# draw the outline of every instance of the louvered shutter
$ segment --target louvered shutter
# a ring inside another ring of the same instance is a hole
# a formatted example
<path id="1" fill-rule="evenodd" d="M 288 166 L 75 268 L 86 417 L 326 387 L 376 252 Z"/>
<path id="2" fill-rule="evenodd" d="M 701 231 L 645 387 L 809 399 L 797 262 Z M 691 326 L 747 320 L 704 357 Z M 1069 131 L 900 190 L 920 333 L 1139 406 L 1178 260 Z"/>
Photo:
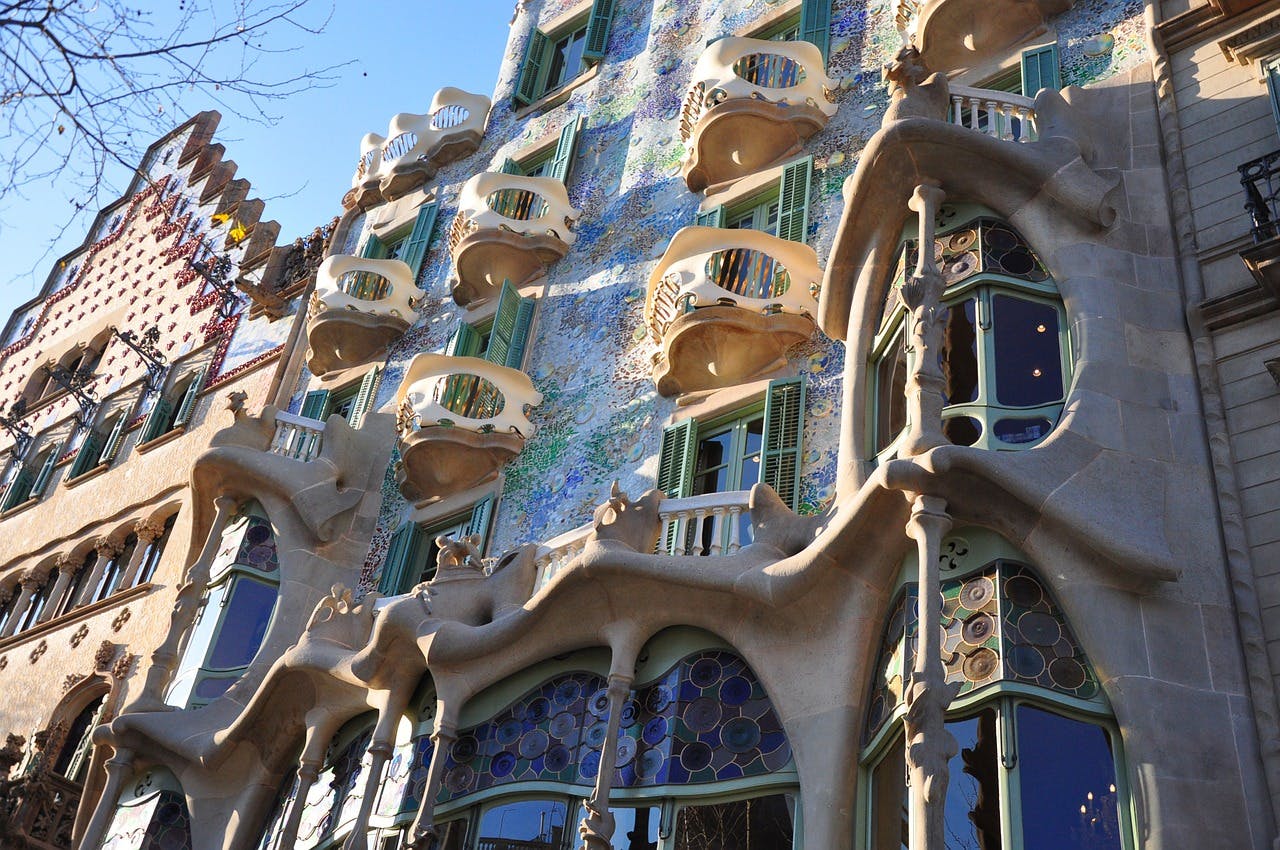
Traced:
<path id="1" fill-rule="evenodd" d="M 724 205 L 719 205 L 705 212 L 700 212 L 696 214 L 695 221 L 695 225 L 720 228 L 724 226 L 725 210 Z"/>
<path id="2" fill-rule="evenodd" d="M 174 428 L 185 425 L 192 414 L 197 396 L 203 385 L 204 379 L 208 369 L 203 367 L 196 371 L 178 407 L 173 423 Z"/>
<path id="3" fill-rule="evenodd" d="M 386 257 L 386 247 L 378 237 L 370 232 L 364 245 L 360 256 L 364 258 L 375 259 L 380 259 Z"/>
<path id="4" fill-rule="evenodd" d="M 350 426 L 354 429 L 360 428 L 367 412 L 372 407 L 382 370 L 378 367 L 374 367 L 364 377 L 351 411 Z"/>
<path id="5" fill-rule="evenodd" d="M 317 420 L 323 420 L 328 406 L 330 392 L 326 390 L 317 390 L 306 393 L 300 412 L 301 417 Z"/>
<path id="6" fill-rule="evenodd" d="M 801 376 L 774 380 L 769 385 L 766 397 L 762 458 L 763 462 L 762 481 L 772 487 L 793 510 L 798 509 L 800 472 L 803 436 L 803 422 L 805 407 L 805 379 Z"/>
<path id="7" fill-rule="evenodd" d="M 28 498 L 32 488 L 32 484 L 35 477 L 28 464 L 24 462 L 20 466 L 19 470 L 10 483 L 3 502 L 0 506 L 0 510 L 7 510 L 24 501 Z"/>
<path id="8" fill-rule="evenodd" d="M 806 157 L 784 167 L 780 183 L 780 195 L 778 229 L 778 237 L 802 243 L 806 241 L 809 194 L 812 172 L 812 157 Z"/>
<path id="9" fill-rule="evenodd" d="M 524 173 L 520 165 L 509 157 L 504 159 L 499 170 L 502 173 L 517 175 L 523 175 Z"/>
<path id="10" fill-rule="evenodd" d="M 483 554 L 486 550 L 488 537 L 491 523 L 495 498 L 490 494 L 477 502 L 472 509 L 472 514 L 467 526 L 467 535 L 477 534 L 481 537 L 477 548 Z"/>
<path id="11" fill-rule="evenodd" d="M 64 776 L 74 781 L 92 749 L 92 732 L 102 721 L 107 708 L 107 699 L 103 698 L 96 710 L 92 719 L 79 740 L 64 772 Z"/>
<path id="12" fill-rule="evenodd" d="M 582 56 L 589 61 L 598 61 L 605 55 L 611 22 L 614 11 L 614 0 L 594 0 L 587 28 L 586 39 Z"/>
<path id="13" fill-rule="evenodd" d="M 801 11 L 800 39 L 816 45 L 822 53 L 824 60 L 828 59 L 831 20 L 832 0 L 804 0 Z"/>
<path id="14" fill-rule="evenodd" d="M 520 70 L 514 98 L 517 102 L 528 105 L 538 98 L 542 66 L 548 45 L 548 40 L 545 34 L 539 30 L 534 30 L 530 36 Z"/>
<path id="15" fill-rule="evenodd" d="M 522 369 L 528 344 L 536 302 L 533 297 L 521 297 L 515 327 L 505 364 L 507 367 L 518 370 Z"/>
<path id="16" fill-rule="evenodd" d="M 689 419 L 664 428 L 660 452 L 657 487 L 664 492 L 667 498 L 681 498 L 688 495 L 691 486 L 696 449 L 696 421 Z M 665 529 L 661 552 L 674 553 L 677 543 L 678 523 L 673 521 Z"/>
<path id="17" fill-rule="evenodd" d="M 417 215 L 413 229 L 405 244 L 400 257 L 409 267 L 416 282 L 434 227 L 438 213 L 438 204 L 434 202 L 420 208 Z"/>
<path id="18" fill-rule="evenodd" d="M 55 464 L 58 458 L 59 453 L 59 449 L 56 447 L 51 450 L 49 455 L 41 467 L 31 488 L 30 497 L 38 497 L 42 495 L 52 476 Z"/>
<path id="19" fill-rule="evenodd" d="M 445 354 L 449 356 L 456 356 L 460 357 L 477 355 L 481 340 L 478 332 L 469 324 L 462 322 L 458 326 L 446 347 Z"/>
<path id="20" fill-rule="evenodd" d="M 557 179 L 563 183 L 567 183 L 576 147 L 576 138 L 579 127 L 579 120 L 575 118 L 563 127 L 547 176 Z"/>
<path id="21" fill-rule="evenodd" d="M 118 454 L 124 438 L 125 430 L 129 418 L 127 409 L 120 411 L 117 419 L 106 441 L 98 462 L 99 464 L 112 462 Z"/>
<path id="22" fill-rule="evenodd" d="M 169 399 L 162 396 L 157 399 L 144 424 L 139 443 L 145 443 L 158 437 L 166 431 L 174 405 Z"/>
<path id="23" fill-rule="evenodd" d="M 75 478 L 95 467 L 103 445 L 104 437 L 98 430 L 91 430 L 79 448 L 67 474 L 68 479 Z"/>
<path id="24" fill-rule="evenodd" d="M 406 592 L 412 585 L 406 586 L 411 578 L 417 578 L 410 575 L 410 568 L 413 564 L 413 556 L 420 547 L 422 532 L 419 526 L 409 521 L 400 526 L 392 536 L 379 581 L 378 592 L 385 596 L 396 595 Z"/>
<path id="25" fill-rule="evenodd" d="M 1042 88 L 1060 89 L 1058 44 L 1054 43 L 1022 52 L 1022 93 L 1026 96 L 1034 98 Z"/>
<path id="26" fill-rule="evenodd" d="M 522 329 L 520 319 L 524 303 L 533 299 L 523 299 L 509 281 L 504 281 L 490 334 L 488 347 L 483 356 L 486 360 L 507 367 L 514 355 L 523 360 L 525 341 L 517 337 L 518 332 L 528 333 L 528 318 L 524 321 Z"/>

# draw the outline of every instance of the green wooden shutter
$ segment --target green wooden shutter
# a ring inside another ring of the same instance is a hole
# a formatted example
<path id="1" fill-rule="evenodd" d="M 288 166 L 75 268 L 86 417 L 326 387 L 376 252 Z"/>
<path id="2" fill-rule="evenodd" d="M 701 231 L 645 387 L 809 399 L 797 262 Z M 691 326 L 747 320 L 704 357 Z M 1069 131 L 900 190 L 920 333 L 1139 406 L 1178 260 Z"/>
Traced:
<path id="1" fill-rule="evenodd" d="M 1059 54 L 1057 43 L 1027 50 L 1022 53 L 1022 94 L 1033 98 L 1043 88 L 1057 89 L 1061 87 L 1059 71 Z"/>
<path id="2" fill-rule="evenodd" d="M 538 98 L 542 66 L 549 42 L 546 35 L 539 30 L 534 30 L 530 36 L 520 70 L 514 98 L 517 102 L 528 105 Z"/>
<path id="3" fill-rule="evenodd" d="M 689 419 L 672 425 L 664 429 L 661 445 L 657 485 L 669 498 L 681 498 L 687 496 L 690 488 L 695 458 L 696 440 L 696 420 Z"/>
<path id="4" fill-rule="evenodd" d="M 406 241 L 401 258 L 409 267 L 415 280 L 416 280 L 430 240 L 438 214 L 438 204 L 433 202 L 421 207 L 418 212 L 412 232 Z"/>
<path id="5" fill-rule="evenodd" d="M 812 157 L 805 157 L 784 167 L 780 183 L 780 198 L 778 228 L 778 237 L 802 243 L 806 241 L 810 183 L 812 175 Z"/>
<path id="6" fill-rule="evenodd" d="M 127 409 L 119 411 L 118 418 L 107 439 L 98 461 L 99 464 L 112 462 L 117 455 L 123 442 L 126 426 L 129 418 Z"/>
<path id="7" fill-rule="evenodd" d="M 517 355 L 523 360 L 524 342 L 517 339 L 523 303 L 533 299 L 523 299 L 509 280 L 504 280 L 490 334 L 488 347 L 483 356 L 486 360 L 506 367 L 513 355 Z M 528 331 L 528 320 L 526 319 L 523 330 L 526 335 Z"/>
<path id="8" fill-rule="evenodd" d="M 31 492 L 34 476 L 27 463 L 23 462 L 20 466 L 19 470 L 10 483 L 3 502 L 0 506 L 0 510 L 7 510 L 26 500 Z"/>
<path id="9" fill-rule="evenodd" d="M 139 443 L 146 443 L 164 434 L 174 407 L 173 402 L 162 396 L 157 399 L 144 424 Z"/>
<path id="10" fill-rule="evenodd" d="M 824 60 L 828 59 L 831 20 L 832 0 L 804 0 L 801 8 L 800 39 L 812 43 L 818 47 L 822 53 Z"/>
<path id="11" fill-rule="evenodd" d="M 532 321 L 536 304 L 535 299 L 531 297 L 521 298 L 511 342 L 505 364 L 507 367 L 518 370 L 522 369 L 528 344 Z"/>
<path id="12" fill-rule="evenodd" d="M 724 226 L 725 210 L 724 205 L 719 205 L 705 212 L 700 212 L 695 215 L 695 225 L 720 228 Z"/>
<path id="13" fill-rule="evenodd" d="M 523 175 L 524 171 L 516 161 L 509 157 L 504 159 L 500 167 L 499 172 L 514 175 Z"/>
<path id="14" fill-rule="evenodd" d="M 1273 60 L 1264 64 L 1266 75 L 1266 81 L 1274 118 L 1279 129 L 1280 127 L 1280 60 Z"/>
<path id="15" fill-rule="evenodd" d="M 186 424 L 192 414 L 197 396 L 203 385 L 204 378 L 207 372 L 207 368 L 203 367 L 196 371 L 182 399 L 173 422 L 173 428 Z"/>
<path id="16" fill-rule="evenodd" d="M 360 428 L 366 414 L 372 406 L 378 385 L 382 369 L 376 366 L 364 376 L 351 412 L 350 425 L 354 430 Z"/>
<path id="17" fill-rule="evenodd" d="M 54 447 L 40 469 L 31 488 L 30 497 L 38 497 L 42 495 L 50 480 L 57 460 L 60 453 L 58 448 Z"/>
<path id="18" fill-rule="evenodd" d="M 406 522 L 399 527 L 392 537 L 379 581 L 378 592 L 385 596 L 395 595 L 407 592 L 412 586 L 411 581 L 417 577 L 410 574 L 417 551 L 421 548 L 422 532 L 421 528 L 412 522 Z"/>
<path id="19" fill-rule="evenodd" d="M 91 430 L 81 445 L 67 473 L 67 479 L 74 478 L 88 471 L 96 466 L 103 444 L 104 437 L 98 430 Z"/>
<path id="20" fill-rule="evenodd" d="M 762 481 L 772 487 L 793 510 L 798 510 L 805 404 L 805 377 L 799 377 L 778 379 L 770 382 L 766 396 L 762 459 L 763 464 Z"/>
<path id="21" fill-rule="evenodd" d="M 305 418 L 324 421 L 326 415 L 330 394 L 329 390 L 316 390 L 307 393 L 302 404 L 300 415 Z"/>
<path id="22" fill-rule="evenodd" d="M 485 552 L 490 528 L 495 498 L 490 494 L 477 502 L 473 507 L 471 517 L 467 525 L 466 535 L 480 534 L 480 541 L 477 547 L 482 554 Z"/>
<path id="23" fill-rule="evenodd" d="M 481 341 L 481 335 L 470 325 L 462 321 L 458 326 L 446 347 L 445 354 L 449 356 L 474 356 L 479 353 L 479 348 Z"/>
<path id="24" fill-rule="evenodd" d="M 580 122 L 577 117 L 563 127 L 551 165 L 547 172 L 547 176 L 555 178 L 566 184 L 568 179 L 576 146 L 576 138 Z"/>
<path id="25" fill-rule="evenodd" d="M 386 257 L 386 247 L 382 241 L 374 234 L 370 232 L 361 251 L 360 256 L 364 258 L 375 259 L 381 259 Z"/>
<path id="26" fill-rule="evenodd" d="M 588 23 L 586 39 L 582 56 L 589 61 L 602 59 L 606 51 L 611 20 L 614 12 L 614 0 L 594 0 Z"/>

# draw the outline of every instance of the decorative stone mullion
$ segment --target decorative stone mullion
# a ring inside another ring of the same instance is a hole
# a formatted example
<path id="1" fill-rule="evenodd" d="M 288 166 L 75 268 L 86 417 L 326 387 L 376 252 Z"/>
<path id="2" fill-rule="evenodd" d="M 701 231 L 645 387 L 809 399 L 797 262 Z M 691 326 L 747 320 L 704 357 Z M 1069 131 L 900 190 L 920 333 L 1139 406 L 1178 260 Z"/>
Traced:
<path id="1" fill-rule="evenodd" d="M 427 850 L 433 848 L 438 837 L 434 819 L 434 805 L 441 786 L 446 758 L 453 744 L 458 738 L 456 711 L 450 708 L 451 703 L 438 706 L 436 727 L 432 735 L 433 749 L 419 810 L 407 834 L 405 850 Z"/>
<path id="2" fill-rule="evenodd" d="M 935 496 L 915 495 L 906 531 L 917 543 L 919 564 L 918 571 L 918 646 L 906 694 L 906 757 L 909 791 L 909 850 L 945 850 L 945 803 L 949 774 L 949 761 L 959 751 L 956 739 L 945 727 L 945 712 L 959 690 L 960 683 L 947 684 L 941 649 L 942 614 L 939 569 L 942 539 L 952 525 L 945 500 Z"/>
<path id="3" fill-rule="evenodd" d="M 937 267 L 933 249 L 936 216 L 945 194 L 936 184 L 926 183 L 917 186 L 908 205 L 918 216 L 919 249 L 916 268 L 907 278 L 900 291 L 900 296 L 910 315 L 911 346 L 916 358 L 906 381 L 907 412 L 910 423 L 909 430 L 899 448 L 900 457 L 912 457 L 947 443 L 941 428 L 945 382 L 938 356 L 942 346 L 946 311 L 941 304 L 945 283 Z"/>
<path id="4" fill-rule="evenodd" d="M 52 591 L 48 605 L 40 618 L 42 622 L 49 619 L 62 608 L 64 600 L 68 587 L 80 565 L 79 561 L 65 554 L 59 556 L 54 563 L 59 574 Z"/>
<path id="5" fill-rule="evenodd" d="M 221 545 L 222 534 L 237 505 L 237 500 L 228 496 L 221 496 L 214 500 L 215 513 L 207 538 L 199 556 L 187 572 L 183 583 L 178 589 L 171 614 L 170 626 L 164 642 L 152 654 L 146 680 L 137 700 L 126 710 L 133 711 L 151 711 L 164 710 L 163 693 L 181 656 L 182 649 L 199 608 L 199 603 L 209 580 L 212 563 Z"/>
<path id="6" fill-rule="evenodd" d="M 300 759 L 294 796 L 287 812 L 277 845 L 277 850 L 293 850 L 296 843 L 308 795 L 319 774 L 329 742 L 330 734 L 309 727 L 303 753 Z"/>
<path id="7" fill-rule="evenodd" d="M 164 525 L 148 520 L 139 520 L 134 526 L 133 531 L 138 540 L 129 562 L 121 577 L 121 587 L 129 587 L 133 585 L 150 546 L 153 542 L 163 535 Z"/>
<path id="8" fill-rule="evenodd" d="M 94 594 L 103 575 L 109 563 L 123 551 L 123 545 L 109 538 L 103 537 L 95 541 L 94 548 L 97 554 L 93 567 L 83 586 L 85 593 Z"/>
<path id="9" fill-rule="evenodd" d="M 379 714 L 367 751 L 371 759 L 367 774 L 364 778 L 364 791 L 356 817 L 349 836 L 343 846 L 343 850 L 368 850 L 368 825 L 383 777 L 384 770 L 393 752 L 396 732 L 407 703 L 408 693 L 401 695 L 393 692 L 387 695 L 386 702 L 380 707 Z"/>
<path id="10" fill-rule="evenodd" d="M 580 850 L 611 850 L 613 834 L 615 830 L 615 819 L 608 808 L 617 758 L 618 736 L 623 708 L 630 693 L 634 676 L 615 672 L 609 675 L 607 695 L 609 704 L 605 739 L 602 746 L 596 783 L 591 796 L 584 803 L 586 814 L 578 826 L 581 839 Z"/>
<path id="11" fill-rule="evenodd" d="M 0 637 L 7 637 L 12 635 L 25 614 L 35 595 L 43 586 L 44 580 L 32 574 L 27 574 L 20 581 L 19 599 L 15 606 L 11 615 L 0 633 Z"/>
<path id="12" fill-rule="evenodd" d="M 105 762 L 106 780 L 92 815 L 78 846 L 86 848 L 96 848 L 100 846 L 104 835 L 115 809 L 123 786 L 130 774 L 133 765 L 134 757 L 132 750 L 117 748 L 112 756 Z"/>

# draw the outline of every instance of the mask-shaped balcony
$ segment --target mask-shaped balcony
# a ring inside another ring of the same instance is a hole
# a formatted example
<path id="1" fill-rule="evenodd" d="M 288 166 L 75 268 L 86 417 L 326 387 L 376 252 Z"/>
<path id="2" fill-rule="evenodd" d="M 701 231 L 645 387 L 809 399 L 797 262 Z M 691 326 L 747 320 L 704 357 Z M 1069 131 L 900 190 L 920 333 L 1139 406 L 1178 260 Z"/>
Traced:
<path id="1" fill-rule="evenodd" d="M 694 70 L 693 83 L 685 99 L 681 121 L 681 135 L 687 149 L 681 172 L 690 190 L 699 192 L 773 166 L 799 153 L 806 139 L 821 130 L 836 112 L 833 81 L 827 77 L 822 52 L 810 42 L 779 42 L 756 39 L 730 37 L 717 40 L 705 49 Z"/>
<path id="2" fill-rule="evenodd" d="M 361 142 L 361 154 L 352 186 L 356 204 L 365 210 L 384 201 L 395 200 L 420 187 L 435 174 L 440 167 L 476 151 L 483 134 L 491 105 L 489 98 L 446 86 L 435 93 L 427 114 L 399 113 L 391 119 L 386 138 L 370 133 Z"/>
<path id="3" fill-rule="evenodd" d="M 461 357 L 423 353 L 412 360 L 397 393 L 400 464 L 396 479 L 405 498 L 418 502 L 435 500 L 493 480 L 503 465 L 522 450 L 526 439 L 533 435 L 535 428 L 526 416 L 527 409 L 540 404 L 542 397 L 525 373 L 475 357 Z"/>
<path id="4" fill-rule="evenodd" d="M 1047 18 L 1072 8 L 1075 0 L 895 0 L 893 7 L 896 25 L 906 41 L 916 45 L 926 66 L 930 69 L 948 74 L 975 67 L 1033 36 L 1044 32 Z"/>
<path id="5" fill-rule="evenodd" d="M 309 348 L 307 360 L 309 369 L 317 375 L 366 363 L 384 353 L 388 345 L 400 337 L 419 318 L 416 309 L 418 301 L 425 293 L 415 286 L 410 268 L 400 260 L 377 260 L 344 255 L 328 257 L 318 269 L 316 287 L 310 302 L 307 329 Z"/>
<path id="6" fill-rule="evenodd" d="M 582 212 L 570 205 L 565 185 L 558 179 L 546 177 L 528 177 L 497 172 L 484 172 L 473 177 L 463 186 L 459 199 L 459 210 L 450 233 L 450 249 L 455 264 L 454 299 L 460 306 L 472 305 L 499 295 L 504 279 L 519 287 L 544 274 L 548 266 L 565 255 L 576 238 L 572 228 Z"/>
<path id="7" fill-rule="evenodd" d="M 785 350 L 811 337 L 815 329 L 816 297 L 822 275 L 814 250 L 806 245 L 756 231 L 692 226 L 678 231 L 650 278 L 644 315 L 652 337 L 662 347 L 654 362 L 654 377 L 659 393 L 665 396 L 726 387 L 768 375 L 785 365 Z"/>

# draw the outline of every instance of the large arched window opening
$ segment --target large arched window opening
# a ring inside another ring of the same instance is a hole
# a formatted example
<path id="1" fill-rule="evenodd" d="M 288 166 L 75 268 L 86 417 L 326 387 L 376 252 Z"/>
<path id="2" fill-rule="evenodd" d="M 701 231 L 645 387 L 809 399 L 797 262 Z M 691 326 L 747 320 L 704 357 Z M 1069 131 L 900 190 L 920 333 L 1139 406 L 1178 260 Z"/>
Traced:
<path id="1" fill-rule="evenodd" d="M 93 747 L 91 737 L 93 730 L 99 723 L 105 708 L 107 693 L 104 692 L 91 701 L 82 708 L 68 726 L 60 751 L 52 764 L 52 772 L 82 786 L 83 786 Z"/>
<path id="2" fill-rule="evenodd" d="M 182 658 L 166 701 L 178 707 L 200 707 L 219 697 L 240 678 L 256 656 L 275 612 L 279 585 L 279 560 L 273 529 L 260 504 L 252 500 L 242 506 L 223 532 L 222 543 L 211 567 L 209 583 L 183 650 Z"/>
<path id="3" fill-rule="evenodd" d="M 1068 320 L 1055 284 L 1043 263 L 1017 231 L 1004 222 L 971 205 L 943 205 L 941 226 L 932 250 L 945 281 L 945 328 L 939 361 L 945 381 L 942 431 L 952 443 L 996 450 L 1016 450 L 1036 446 L 1054 429 L 1061 414 L 1073 371 Z M 896 282 L 889 287 L 871 357 L 872 404 L 869 427 L 874 454 L 891 456 L 893 445 L 909 424 L 905 395 L 907 377 L 915 364 L 905 309 L 898 296 L 900 286 L 917 262 L 919 247 L 911 225 L 904 239 Z"/>
<path id="4" fill-rule="evenodd" d="M 944 570 L 942 585 L 943 656 L 948 681 L 961 683 L 960 693 L 947 712 L 947 727 L 959 743 L 959 751 L 951 760 L 945 814 L 948 847 L 978 850 L 1056 850 L 1067 847 L 1094 850 L 1130 850 L 1132 844 L 1120 737 L 1098 680 L 1051 593 L 1015 552 L 991 533 L 968 528 L 943 544 L 952 552 L 963 552 L 963 562 Z M 902 696 L 916 653 L 918 627 L 916 586 L 907 582 L 890 610 L 873 679 L 863 740 L 861 791 L 866 819 L 860 826 L 858 846 L 864 850 L 900 850 L 908 845 L 908 794 L 902 720 L 906 710 Z"/>

